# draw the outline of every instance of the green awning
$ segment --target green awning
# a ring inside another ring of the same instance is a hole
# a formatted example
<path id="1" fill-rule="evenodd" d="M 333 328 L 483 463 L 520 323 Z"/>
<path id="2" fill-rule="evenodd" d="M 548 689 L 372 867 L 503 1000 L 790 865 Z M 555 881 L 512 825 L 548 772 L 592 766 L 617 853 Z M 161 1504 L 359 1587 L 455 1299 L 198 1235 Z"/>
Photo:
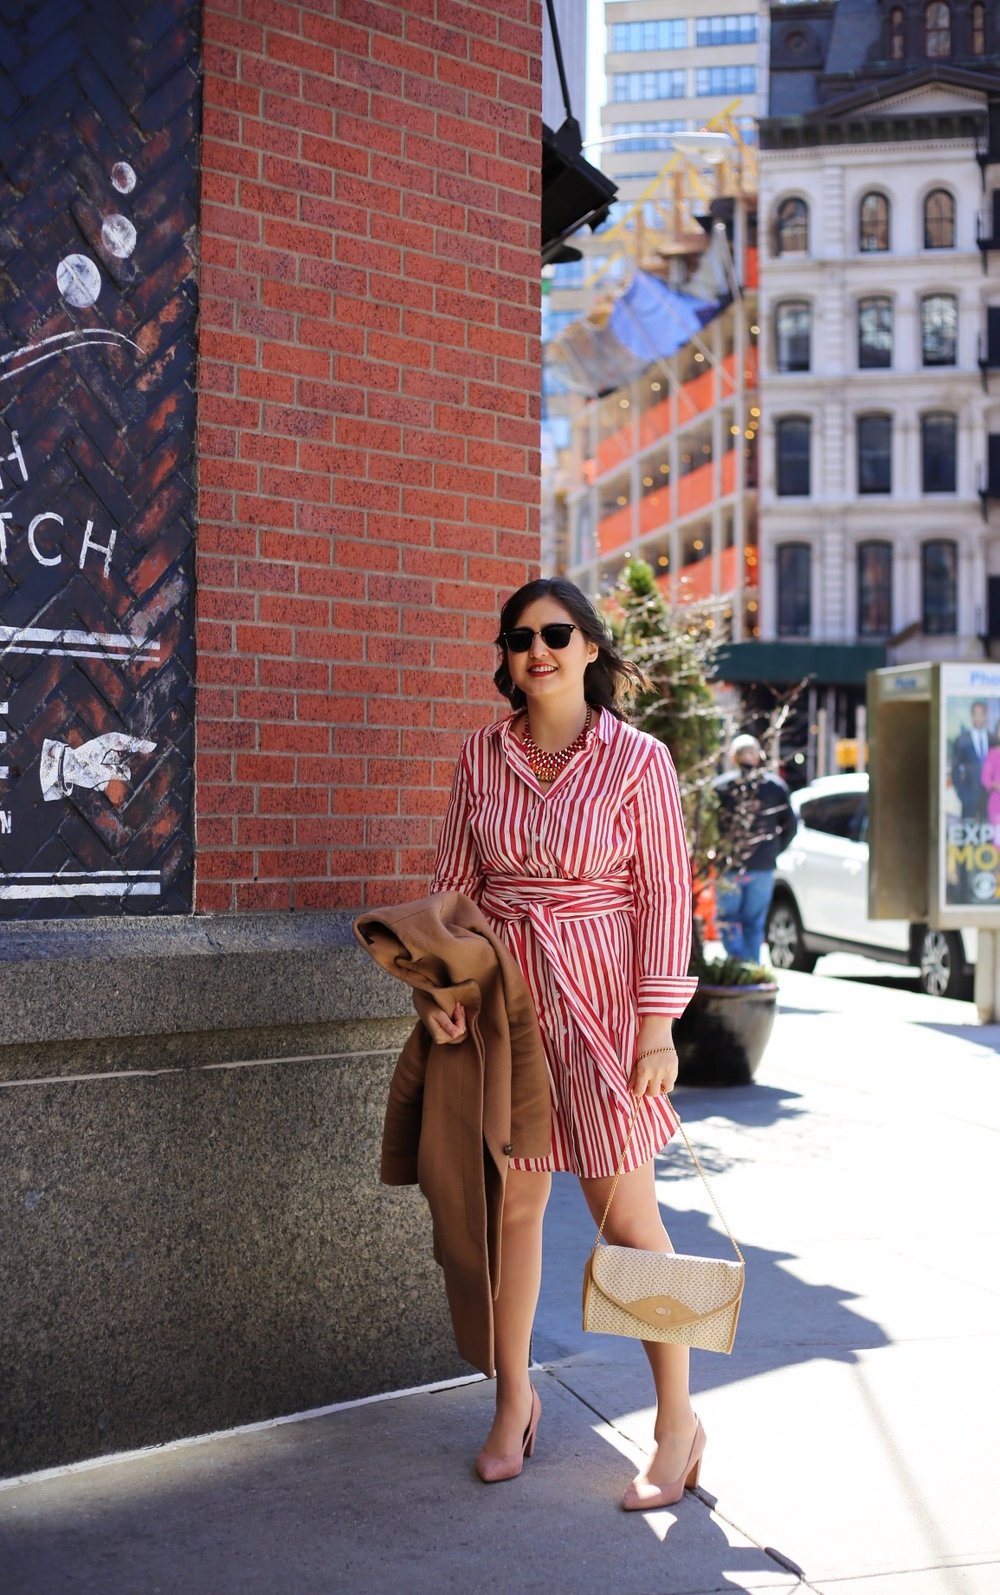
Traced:
<path id="1" fill-rule="evenodd" d="M 886 663 L 886 651 L 883 645 L 858 643 L 852 644 L 812 643 L 804 641 L 752 641 L 728 644 L 720 648 L 716 657 L 714 675 L 721 681 L 736 684 L 792 685 L 807 677 L 817 686 L 864 686 L 867 672 L 884 667 Z"/>

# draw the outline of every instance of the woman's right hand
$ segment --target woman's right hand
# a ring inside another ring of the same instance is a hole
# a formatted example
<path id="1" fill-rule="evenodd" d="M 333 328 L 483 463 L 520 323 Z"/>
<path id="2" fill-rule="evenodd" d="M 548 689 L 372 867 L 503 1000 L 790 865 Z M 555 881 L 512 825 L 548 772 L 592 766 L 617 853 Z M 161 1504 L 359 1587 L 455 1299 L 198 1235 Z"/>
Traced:
<path id="1" fill-rule="evenodd" d="M 443 1045 L 456 1044 L 464 1040 L 467 1034 L 465 1013 L 463 1004 L 457 1003 L 451 1017 L 441 1008 L 433 1008 L 424 1014 L 423 1022 L 430 1035 L 433 1042 Z"/>

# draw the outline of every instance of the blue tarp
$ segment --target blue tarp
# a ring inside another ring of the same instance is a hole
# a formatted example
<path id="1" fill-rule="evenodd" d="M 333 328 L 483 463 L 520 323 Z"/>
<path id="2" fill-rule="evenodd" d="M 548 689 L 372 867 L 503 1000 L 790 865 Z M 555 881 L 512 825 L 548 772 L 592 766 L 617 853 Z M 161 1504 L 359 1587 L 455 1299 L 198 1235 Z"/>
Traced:
<path id="1" fill-rule="evenodd" d="M 607 326 L 615 338 L 645 364 L 677 353 L 718 311 L 720 302 L 702 300 L 672 288 L 647 273 L 638 270 L 614 306 Z"/>
<path id="2" fill-rule="evenodd" d="M 617 299 L 606 322 L 600 327 L 585 317 L 573 322 L 546 346 L 546 356 L 570 390 L 592 397 L 610 392 L 636 378 L 652 362 L 672 356 L 682 349 L 721 309 L 728 298 L 705 299 L 671 288 L 649 273 L 638 271 Z"/>

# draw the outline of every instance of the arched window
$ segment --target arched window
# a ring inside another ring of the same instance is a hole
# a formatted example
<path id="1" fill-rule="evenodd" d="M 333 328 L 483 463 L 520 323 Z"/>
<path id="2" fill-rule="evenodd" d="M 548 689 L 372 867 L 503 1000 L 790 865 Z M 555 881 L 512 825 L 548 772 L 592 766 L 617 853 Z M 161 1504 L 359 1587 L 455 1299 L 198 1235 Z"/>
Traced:
<path id="1" fill-rule="evenodd" d="M 811 629 L 811 548 L 808 543 L 791 542 L 778 545 L 776 552 L 777 598 L 777 632 L 779 636 L 808 637 Z"/>
<path id="2" fill-rule="evenodd" d="M 957 418 L 953 412 L 933 412 L 921 416 L 922 492 L 927 493 L 955 492 L 957 471 Z"/>
<path id="3" fill-rule="evenodd" d="M 926 635 L 954 635 L 957 631 L 957 544 L 950 540 L 935 540 L 922 545 L 922 626 Z"/>
<path id="4" fill-rule="evenodd" d="M 857 450 L 857 477 L 859 494 L 889 494 L 892 489 L 892 417 L 885 415 L 866 415 L 858 417 L 856 430 Z"/>
<path id="5" fill-rule="evenodd" d="M 789 197 L 778 206 L 776 221 L 776 254 L 781 255 L 792 253 L 805 253 L 808 249 L 808 208 L 804 200 Z"/>
<path id="6" fill-rule="evenodd" d="M 890 298 L 882 296 L 872 296 L 860 300 L 858 306 L 858 363 L 860 369 L 887 368 L 892 365 L 893 324 L 893 307 Z"/>
<path id="7" fill-rule="evenodd" d="M 884 252 L 890 248 L 889 229 L 890 217 L 888 200 L 884 195 L 874 192 L 869 192 L 863 196 L 859 208 L 859 249 L 863 252 Z"/>
<path id="8" fill-rule="evenodd" d="M 955 244 L 955 204 L 953 195 L 947 190 L 938 188 L 931 191 L 926 197 L 924 203 L 924 245 L 925 249 L 953 248 Z"/>
<path id="9" fill-rule="evenodd" d="M 859 637 L 885 637 L 892 633 L 892 546 L 889 542 L 874 540 L 860 543 L 857 550 L 857 629 Z"/>
<path id="10" fill-rule="evenodd" d="M 926 56 L 931 59 L 943 59 L 951 56 L 951 21 L 950 6 L 942 0 L 930 0 L 924 11 L 924 39 Z"/>
<path id="11" fill-rule="evenodd" d="M 970 10 L 971 36 L 971 43 L 972 53 L 977 56 L 986 54 L 987 45 L 986 30 L 986 8 L 981 0 L 975 0 Z"/>
<path id="12" fill-rule="evenodd" d="M 775 345 L 776 369 L 781 372 L 809 371 L 811 362 L 810 336 L 811 330 L 811 307 L 807 301 L 787 301 L 777 305 L 775 313 Z"/>
<path id="13" fill-rule="evenodd" d="M 925 297 L 921 302 L 921 345 L 923 366 L 950 366 L 956 364 L 957 352 L 957 300 L 954 295 L 937 294 Z"/>
<path id="14" fill-rule="evenodd" d="M 903 60 L 905 55 L 905 25 L 903 8 L 895 5 L 890 11 L 889 20 L 889 59 L 894 60 Z"/>
<path id="15" fill-rule="evenodd" d="M 811 423 L 809 417 L 789 416 L 778 419 L 776 426 L 776 488 L 778 496 L 808 496 L 811 489 L 810 454 L 811 450 Z"/>

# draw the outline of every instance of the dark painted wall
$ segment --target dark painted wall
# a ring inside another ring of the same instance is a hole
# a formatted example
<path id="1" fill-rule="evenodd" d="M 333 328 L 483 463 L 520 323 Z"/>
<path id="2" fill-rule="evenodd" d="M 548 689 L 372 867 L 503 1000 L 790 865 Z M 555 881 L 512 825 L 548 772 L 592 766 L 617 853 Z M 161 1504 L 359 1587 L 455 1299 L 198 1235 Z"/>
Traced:
<path id="1" fill-rule="evenodd" d="M 192 899 L 194 374 L 196 301 L 194 271 L 199 103 L 199 7 L 181 0 L 164 3 L 43 0 L 4 8 L 0 29 L 0 684 L 0 918 L 189 912 Z"/>

